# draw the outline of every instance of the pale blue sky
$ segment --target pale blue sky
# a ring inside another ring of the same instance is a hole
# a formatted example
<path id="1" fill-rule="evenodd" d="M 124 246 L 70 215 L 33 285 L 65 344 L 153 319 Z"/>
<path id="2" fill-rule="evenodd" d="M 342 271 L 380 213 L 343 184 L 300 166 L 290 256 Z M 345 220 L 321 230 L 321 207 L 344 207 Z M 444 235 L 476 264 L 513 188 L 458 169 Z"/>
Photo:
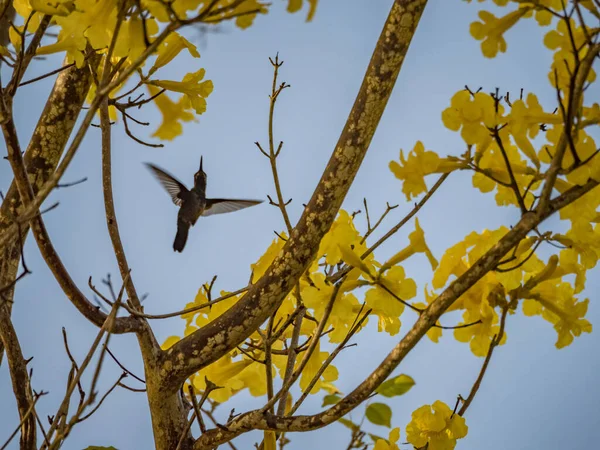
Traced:
<path id="1" fill-rule="evenodd" d="M 392 0 L 321 1 L 313 23 L 304 23 L 304 13 L 286 14 L 283 1 L 276 1 L 271 13 L 245 32 L 224 24 L 220 32 L 203 36 L 193 30 L 186 34 L 199 45 L 201 60 L 183 59 L 161 78 L 177 77 L 203 66 L 216 87 L 208 100 L 208 109 L 197 124 L 187 124 L 184 135 L 160 149 L 141 147 L 115 128 L 113 157 L 115 200 L 122 237 L 139 292 L 150 294 L 144 304 L 149 313 L 176 311 L 193 299 L 200 285 L 218 273 L 217 289 L 235 290 L 247 284 L 249 268 L 284 225 L 277 209 L 265 204 L 238 213 L 201 219 L 192 230 L 183 254 L 172 252 L 177 210 L 141 162 L 153 161 L 189 184 L 203 154 L 210 196 L 264 198 L 273 192 L 269 164 L 252 142 L 266 142 L 268 100 L 272 71 L 268 58 L 278 51 L 285 62 L 280 76 L 292 86 L 281 95 L 276 115 L 276 139 L 286 141 L 279 163 L 284 195 L 295 199 L 289 207 L 294 224 L 321 174 L 346 119 Z M 542 104 L 549 107 L 556 98 L 546 79 L 551 53 L 541 45 L 542 30 L 527 21 L 508 34 L 509 53 L 487 61 L 467 31 L 480 6 L 456 0 L 430 0 L 375 138 L 343 206 L 350 211 L 361 209 L 363 196 L 368 198 L 373 216 L 381 212 L 387 201 L 401 205 L 382 226 L 383 232 L 411 209 L 387 165 L 403 148 L 409 151 L 417 140 L 441 154 L 462 152 L 464 145 L 459 135 L 444 128 L 439 117 L 454 93 L 465 85 L 518 92 L 519 88 L 537 93 Z M 583 335 L 565 350 L 555 350 L 556 332 L 541 318 L 525 318 L 520 313 L 508 318 L 507 343 L 496 351 L 483 385 L 466 416 L 469 434 L 456 448 L 471 450 L 592 448 L 598 437 L 600 390 L 595 375 L 600 372 L 599 334 Z M 19 283 L 13 317 L 26 356 L 33 356 L 34 387 L 52 392 L 38 403 L 41 415 L 53 414 L 62 396 L 69 365 L 62 347 L 61 326 L 67 327 L 74 353 L 81 359 L 97 332 L 67 301 L 40 257 L 33 239 L 26 241 L 26 260 L 34 273 Z M 60 200 L 60 207 L 45 217 L 50 235 L 69 272 L 86 293 L 90 274 L 98 285 L 108 271 L 118 276 L 104 220 L 100 173 L 100 130 L 91 129 L 66 175 L 65 182 L 88 176 L 83 186 L 55 192 L 50 201 Z M 437 346 L 425 338 L 396 371 L 411 375 L 418 384 L 405 396 L 393 399 L 393 426 L 401 426 L 401 442 L 406 442 L 404 429 L 414 409 L 439 399 L 453 406 L 457 394 L 467 394 L 483 362 L 447 333 Z M 516 222 L 517 210 L 497 207 L 492 196 L 474 192 L 468 173 L 455 174 L 418 216 L 436 257 L 472 230 L 493 229 Z M 108 399 L 94 420 L 77 427 L 63 448 L 80 449 L 88 445 L 113 445 L 121 450 L 152 448 L 152 437 L 146 396 L 122 390 Z M 336 386 L 347 393 L 369 373 L 400 338 L 376 333 L 371 319 L 370 330 L 359 335 L 359 345 L 342 353 L 336 364 L 342 374 Z M 14 108 L 22 142 L 26 142 L 45 99 L 50 81 L 22 88 Z M 347 448 L 349 430 L 336 424 L 317 432 L 293 436 L 289 449 Z M 0 442 L 18 423 L 5 365 L 0 372 Z M 134 373 L 143 374 L 134 336 L 119 336 L 112 339 L 111 348 Z M 598 268 L 588 272 L 589 320 L 596 326 L 600 320 Z M 417 281 L 420 295 L 432 272 L 422 254 L 405 266 L 408 275 Z M 406 245 L 406 236 L 415 226 L 411 223 L 376 254 L 381 261 Z M 183 321 L 176 319 L 152 322 L 160 340 L 183 331 Z M 258 406 L 262 400 L 242 394 L 230 403 L 238 412 Z M 121 371 L 107 360 L 101 385 L 109 386 Z M 299 412 L 307 415 L 319 411 L 322 393 L 311 397 Z M 5 190 L 11 178 L 9 164 L 0 160 L 0 189 Z M 239 449 L 251 448 L 260 435 L 252 432 L 235 441 Z M 151 106 L 139 117 L 159 124 L 160 116 Z M 408 310 L 403 317 L 402 335 L 415 318 Z M 26 78 L 47 70 L 43 63 L 37 63 Z M 368 431 L 387 436 L 386 428 L 372 426 Z M 459 322 L 459 316 L 444 316 L 444 324 Z M 151 133 L 133 125 L 141 137 Z M 224 422 L 230 409 L 222 409 L 220 417 Z"/>

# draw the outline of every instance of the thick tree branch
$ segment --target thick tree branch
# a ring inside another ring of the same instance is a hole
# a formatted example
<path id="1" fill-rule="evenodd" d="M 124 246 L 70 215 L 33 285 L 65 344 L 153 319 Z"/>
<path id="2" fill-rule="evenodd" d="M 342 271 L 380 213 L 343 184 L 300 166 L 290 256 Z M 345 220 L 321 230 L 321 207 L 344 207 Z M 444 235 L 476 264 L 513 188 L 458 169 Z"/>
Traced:
<path id="1" fill-rule="evenodd" d="M 210 449 L 239 435 L 254 429 L 282 431 L 309 431 L 323 427 L 342 417 L 364 401 L 392 372 L 446 310 L 464 293 L 487 273 L 494 268 L 503 257 L 531 231 L 552 214 L 573 202 L 597 187 L 599 183 L 591 179 L 585 185 L 572 188 L 560 196 L 551 201 L 546 211 L 538 214 L 531 212 L 526 213 L 516 225 L 462 275 L 453 282 L 429 305 L 410 330 L 381 363 L 360 385 L 334 406 L 321 413 L 309 416 L 278 417 L 270 414 L 262 409 L 249 412 L 240 416 L 228 423 L 226 427 L 209 430 L 195 442 L 194 450 Z"/>
<path id="2" fill-rule="evenodd" d="M 331 158 L 314 193 L 303 214 L 281 252 L 264 275 L 235 306 L 206 326 L 183 339 L 168 350 L 163 368 L 165 389 L 174 393 L 187 377 L 216 360 L 241 343 L 277 309 L 289 291 L 293 288 L 316 254 L 320 241 L 330 228 L 362 162 L 389 98 L 427 0 L 396 0 L 384 26 L 353 107 Z"/>

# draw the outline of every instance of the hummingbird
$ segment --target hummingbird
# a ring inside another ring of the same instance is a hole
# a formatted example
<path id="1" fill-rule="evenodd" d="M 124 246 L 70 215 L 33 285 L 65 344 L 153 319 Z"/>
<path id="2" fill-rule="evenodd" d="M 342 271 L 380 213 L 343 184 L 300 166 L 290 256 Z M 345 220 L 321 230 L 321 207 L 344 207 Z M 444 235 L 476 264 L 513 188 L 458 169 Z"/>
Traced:
<path id="1" fill-rule="evenodd" d="M 171 197 L 174 204 L 179 207 L 177 222 L 177 231 L 173 245 L 174 252 L 182 252 L 186 243 L 190 227 L 194 225 L 200 216 L 206 216 L 231 212 L 259 204 L 263 202 L 262 200 L 240 199 L 206 198 L 207 176 L 203 169 L 201 156 L 199 171 L 194 174 L 194 186 L 190 189 L 170 174 L 150 163 L 145 163 Z"/>

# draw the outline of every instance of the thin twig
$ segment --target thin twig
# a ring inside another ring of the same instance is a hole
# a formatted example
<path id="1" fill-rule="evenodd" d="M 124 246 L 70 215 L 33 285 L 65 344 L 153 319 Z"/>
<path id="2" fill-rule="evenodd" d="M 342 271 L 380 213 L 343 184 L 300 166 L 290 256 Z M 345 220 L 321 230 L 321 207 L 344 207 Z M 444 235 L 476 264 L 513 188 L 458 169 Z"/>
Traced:
<path id="1" fill-rule="evenodd" d="M 373 252 L 388 239 L 404 226 L 425 204 L 433 195 L 450 174 L 444 172 L 428 192 L 400 222 L 393 227 L 367 250 L 359 258 L 364 259 Z M 336 283 L 353 268 L 346 265 L 343 269 L 339 270 L 327 278 L 329 282 Z"/>
<path id="2" fill-rule="evenodd" d="M 48 394 L 48 392 L 43 392 L 43 391 L 37 394 L 36 394 L 32 403 L 27 411 L 21 420 L 19 424 L 13 432 L 8 438 L 6 442 L 0 448 L 0 450 L 4 450 L 8 448 L 8 446 L 28 419 L 31 414 L 34 414 L 36 404 L 40 397 L 44 395 Z"/>
<path id="3" fill-rule="evenodd" d="M 190 396 L 196 416 L 196 417 L 198 421 L 201 432 L 204 433 L 206 432 L 206 427 L 204 422 L 202 416 L 193 385 L 190 383 L 188 387 L 189 392 Z"/>
<path id="4" fill-rule="evenodd" d="M 120 362 L 111 351 L 110 348 L 106 347 L 106 350 L 111 357 L 123 371 L 130 375 L 134 378 L 142 383 L 145 383 L 145 380 L 139 377 L 134 374 L 121 363 Z"/>
<path id="5" fill-rule="evenodd" d="M 288 415 L 292 415 L 298 409 L 309 394 L 314 386 L 320 378 L 323 373 L 337 355 L 345 348 L 347 343 L 362 326 L 364 322 L 371 313 L 371 309 L 367 310 L 360 318 L 362 307 L 357 316 L 358 320 L 356 320 L 352 327 L 348 332 L 340 344 L 330 353 L 304 390 L 301 396 L 292 407 Z"/>
<path id="6" fill-rule="evenodd" d="M 71 63 L 59 68 L 40 76 L 31 79 L 20 83 L 17 87 L 21 87 L 41 80 L 51 76 L 59 73 L 76 65 L 74 64 L 76 63 Z"/>
<path id="7" fill-rule="evenodd" d="M 489 349 L 479 374 L 468 396 L 461 407 L 458 413 L 461 416 L 463 416 L 473 400 L 479 389 L 495 348 L 502 340 L 504 333 L 506 319 L 509 307 L 505 307 L 502 312 L 499 332 L 492 340 L 490 344 Z"/>
<path id="8" fill-rule="evenodd" d="M 306 309 L 303 305 L 298 308 L 300 310 L 296 318 L 289 350 L 285 373 L 282 384 L 282 390 L 277 411 L 277 415 L 280 416 L 284 415 L 288 391 L 284 391 L 284 387 L 290 386 L 289 381 L 292 377 L 296 360 L 298 344 L 302 323 Z"/>

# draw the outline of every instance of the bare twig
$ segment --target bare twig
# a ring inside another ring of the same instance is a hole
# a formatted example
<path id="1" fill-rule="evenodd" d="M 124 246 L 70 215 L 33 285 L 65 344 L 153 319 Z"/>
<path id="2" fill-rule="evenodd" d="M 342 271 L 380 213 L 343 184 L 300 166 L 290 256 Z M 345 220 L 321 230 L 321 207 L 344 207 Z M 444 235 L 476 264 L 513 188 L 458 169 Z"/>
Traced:
<path id="1" fill-rule="evenodd" d="M 458 412 L 459 416 L 463 416 L 473 400 L 478 391 L 491 359 L 494 349 L 502 340 L 504 333 L 506 319 L 509 307 L 505 307 L 502 312 L 500 324 L 500 329 L 497 335 L 492 340 L 490 344 L 489 349 L 479 374 L 468 396 Z"/>
<path id="2" fill-rule="evenodd" d="M 306 310 L 303 306 L 298 307 L 299 311 L 296 317 L 292 337 L 290 344 L 285 373 L 283 378 L 282 387 L 279 404 L 277 410 L 277 415 L 284 415 L 288 391 L 284 391 L 285 386 L 291 386 L 289 382 L 293 374 L 296 358 L 298 351 L 298 344 L 302 323 Z M 318 335 L 315 339 L 319 339 Z"/>
<path id="3" fill-rule="evenodd" d="M 393 227 L 367 250 L 361 255 L 361 259 L 365 259 L 369 255 L 404 226 L 425 204 L 433 195 L 450 174 L 444 172 L 428 192 L 400 222 Z M 353 268 L 347 265 L 340 270 L 328 277 L 328 281 L 336 283 Z"/>
<path id="4" fill-rule="evenodd" d="M 29 408 L 21 420 L 19 424 L 13 432 L 8 438 L 6 442 L 0 447 L 0 450 L 4 450 L 7 449 L 10 443 L 21 429 L 25 426 L 25 422 L 29 419 L 32 414 L 36 414 L 35 411 L 35 406 L 37 402 L 42 396 L 48 393 L 42 391 L 34 395 L 34 399 Z"/>

